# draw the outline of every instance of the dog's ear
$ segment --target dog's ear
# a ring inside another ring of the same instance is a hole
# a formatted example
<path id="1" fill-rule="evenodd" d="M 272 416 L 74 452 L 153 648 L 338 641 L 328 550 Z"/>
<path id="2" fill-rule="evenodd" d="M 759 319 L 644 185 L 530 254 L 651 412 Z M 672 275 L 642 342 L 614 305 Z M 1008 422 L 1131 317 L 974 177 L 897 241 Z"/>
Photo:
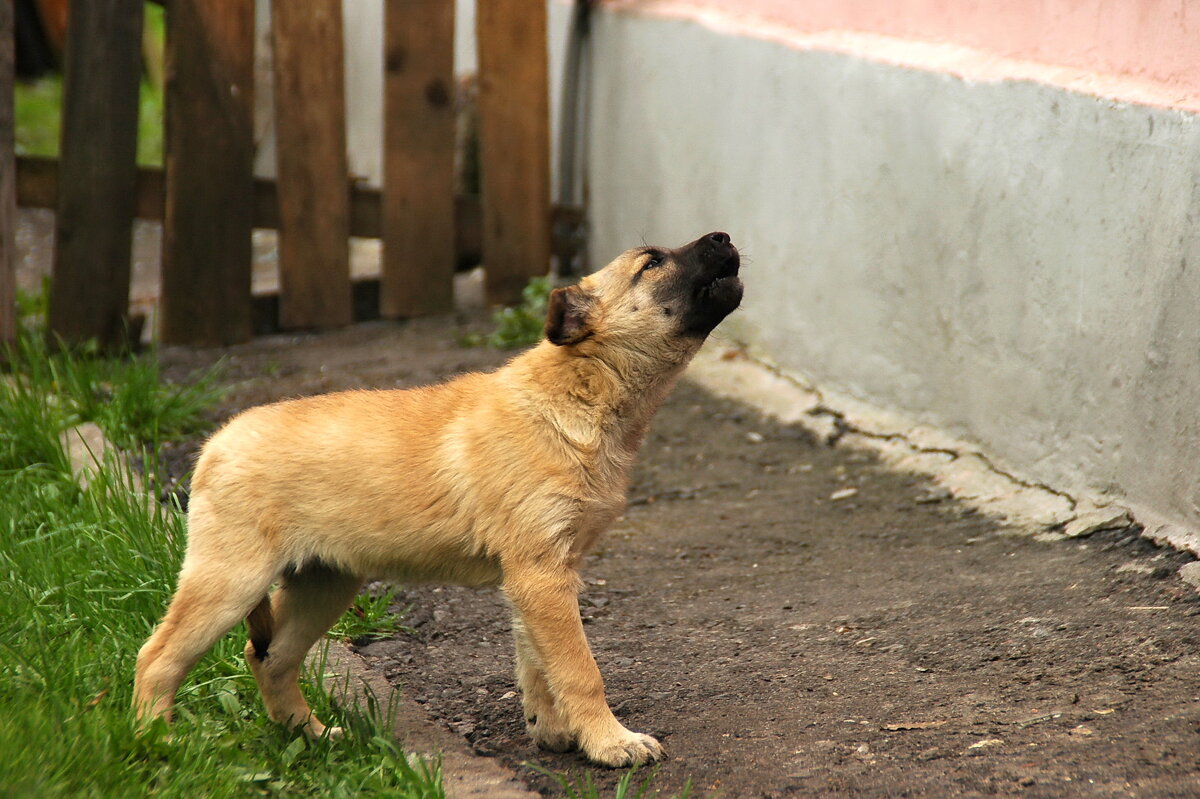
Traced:
<path id="1" fill-rule="evenodd" d="M 545 331 L 546 339 L 559 346 L 578 343 L 591 335 L 590 314 L 592 302 L 592 297 L 577 285 L 554 289 L 549 296 Z"/>

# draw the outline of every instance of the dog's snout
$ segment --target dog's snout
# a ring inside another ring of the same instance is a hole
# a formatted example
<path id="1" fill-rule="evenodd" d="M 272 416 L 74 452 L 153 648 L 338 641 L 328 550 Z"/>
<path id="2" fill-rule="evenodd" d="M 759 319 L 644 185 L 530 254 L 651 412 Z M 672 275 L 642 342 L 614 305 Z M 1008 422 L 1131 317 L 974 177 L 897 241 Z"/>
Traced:
<path id="1" fill-rule="evenodd" d="M 722 231 L 713 231 L 674 251 L 682 260 L 691 264 L 692 268 L 699 270 L 694 274 L 698 278 L 711 279 L 709 272 L 716 270 L 724 274 L 735 273 L 739 259 L 738 249 L 732 242 L 729 234 Z"/>

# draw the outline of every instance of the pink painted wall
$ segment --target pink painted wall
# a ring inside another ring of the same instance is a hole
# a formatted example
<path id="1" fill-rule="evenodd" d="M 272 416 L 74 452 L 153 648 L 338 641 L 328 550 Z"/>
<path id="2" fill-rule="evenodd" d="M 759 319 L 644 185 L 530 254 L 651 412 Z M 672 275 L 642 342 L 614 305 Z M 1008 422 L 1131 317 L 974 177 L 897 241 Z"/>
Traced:
<path id="1" fill-rule="evenodd" d="M 833 49 L 852 50 L 870 56 L 875 48 L 883 59 L 939 69 L 939 64 L 969 77 L 1011 77 L 1039 79 L 1086 88 L 1097 93 L 1151 104 L 1200 109 L 1200 3 L 1195 0 L 609 0 L 608 7 L 626 12 L 699 19 L 713 26 L 819 48 L 825 39 Z M 919 43 L 907 53 L 896 41 L 870 45 L 874 38 Z M 974 53 L 978 62 L 974 67 L 964 49 Z"/>

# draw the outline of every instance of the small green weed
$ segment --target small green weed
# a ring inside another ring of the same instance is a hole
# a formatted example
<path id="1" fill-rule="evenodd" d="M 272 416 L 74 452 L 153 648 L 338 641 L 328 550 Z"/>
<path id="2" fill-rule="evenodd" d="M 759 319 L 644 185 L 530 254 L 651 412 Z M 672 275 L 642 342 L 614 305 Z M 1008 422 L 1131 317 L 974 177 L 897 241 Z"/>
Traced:
<path id="1" fill-rule="evenodd" d="M 565 774 L 553 772 L 531 763 L 525 765 L 552 779 L 559 784 L 566 799 L 600 799 L 600 793 L 591 772 Z M 613 799 L 647 799 L 660 796 L 661 792 L 651 786 L 657 774 L 657 768 L 653 769 L 638 782 L 634 781 L 639 768 L 635 767 L 627 770 L 620 778 L 614 788 Z M 692 790 L 690 779 L 680 793 L 675 795 L 672 799 L 689 799 Z"/>
<path id="2" fill-rule="evenodd" d="M 16 293 L 16 298 L 18 317 L 22 319 L 26 326 L 31 327 L 44 323 L 48 313 L 51 276 L 43 276 L 41 284 L 41 290 L 33 292 L 23 290 L 19 288 Z"/>
<path id="3" fill-rule="evenodd" d="M 396 590 L 389 587 L 379 592 L 369 590 L 360 593 L 348 611 L 327 634 L 333 638 L 354 641 L 364 641 L 376 640 L 388 637 L 398 631 L 408 629 L 400 625 L 400 617 L 391 611 L 391 606 L 395 599 Z"/>
<path id="4" fill-rule="evenodd" d="M 468 346 L 479 346 L 484 345 L 497 349 L 511 349 L 536 344 L 542 337 L 547 309 L 548 298 L 552 287 L 548 277 L 536 277 L 531 279 L 522 292 L 522 305 L 503 308 L 494 314 L 493 321 L 496 326 L 495 330 L 486 336 L 474 334 L 463 337 L 463 343 Z"/>

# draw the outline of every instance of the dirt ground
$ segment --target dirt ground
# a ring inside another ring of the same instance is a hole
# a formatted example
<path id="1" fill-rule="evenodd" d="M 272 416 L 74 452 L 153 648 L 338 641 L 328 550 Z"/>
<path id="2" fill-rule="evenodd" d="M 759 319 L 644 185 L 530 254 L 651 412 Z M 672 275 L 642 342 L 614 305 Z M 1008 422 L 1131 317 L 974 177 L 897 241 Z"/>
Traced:
<path id="1" fill-rule="evenodd" d="M 1175 576 L 1187 556 L 1153 547 L 1132 530 L 1049 544 L 1023 538 L 945 498 L 920 479 L 888 471 L 865 453 L 818 444 L 801 430 L 772 422 L 750 408 L 713 397 L 685 381 L 661 409 L 635 472 L 628 512 L 587 560 L 581 612 L 616 713 L 628 727 L 660 736 L 669 753 L 653 784 L 669 796 L 691 781 L 694 795 L 723 797 L 980 795 L 1181 797 L 1200 795 L 1200 596 Z M 587 772 L 579 755 L 541 753 L 526 737 L 514 680 L 508 611 L 500 593 L 441 586 L 404 586 L 397 603 L 411 632 L 357 647 L 365 662 L 477 751 L 508 766 L 533 789 L 553 796 L 556 785 L 529 765 L 560 772 Z M 272 399 L 351 387 L 414 385 L 501 363 L 507 354 L 458 346 L 459 333 L 485 324 L 478 316 L 399 324 L 378 323 L 320 336 L 276 337 L 223 351 L 162 353 L 175 378 L 223 355 L 232 389 L 222 414 Z M 620 774 L 597 769 L 596 782 L 610 787 Z M 194 447 L 182 447 L 174 456 L 185 463 Z"/>

